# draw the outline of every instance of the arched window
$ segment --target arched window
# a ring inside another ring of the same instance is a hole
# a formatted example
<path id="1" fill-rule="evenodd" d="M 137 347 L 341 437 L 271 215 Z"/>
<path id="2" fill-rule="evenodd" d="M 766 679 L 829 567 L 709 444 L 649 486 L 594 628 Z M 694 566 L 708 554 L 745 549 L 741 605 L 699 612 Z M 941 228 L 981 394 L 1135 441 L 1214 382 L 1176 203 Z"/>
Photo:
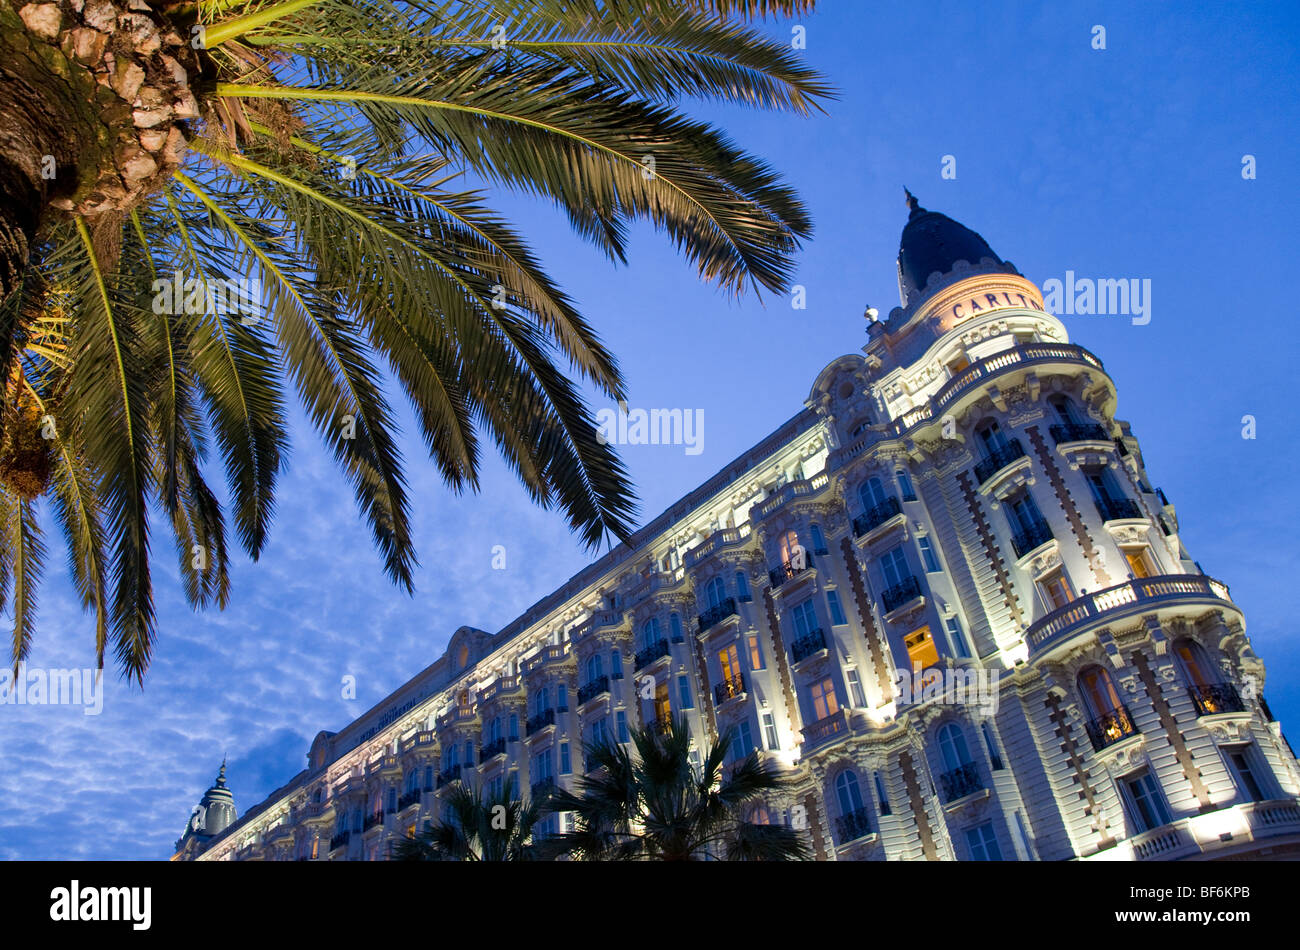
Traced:
<path id="1" fill-rule="evenodd" d="M 841 815 L 846 816 L 860 811 L 863 807 L 863 803 L 857 776 L 853 770 L 845 770 L 838 775 L 835 781 L 835 789 Z"/>
<path id="2" fill-rule="evenodd" d="M 778 540 L 780 563 L 792 563 L 798 552 L 802 550 L 797 533 L 792 529 L 780 535 Z"/>
<path id="3" fill-rule="evenodd" d="M 964 735 L 959 727 L 955 724 L 950 722 L 945 724 L 939 729 L 937 734 L 946 772 L 953 771 L 967 765 L 970 761 L 970 756 Z"/>
<path id="4" fill-rule="evenodd" d="M 736 582 L 738 598 L 744 601 L 748 601 L 752 599 L 746 574 L 742 571 L 736 572 Z"/>
<path id="5" fill-rule="evenodd" d="M 469 650 L 467 644 L 462 644 L 459 649 L 457 655 L 457 669 L 463 669 L 467 666 L 469 659 Z"/>
<path id="6" fill-rule="evenodd" d="M 1074 425 L 1083 423 L 1087 421 L 1082 415 L 1074 403 L 1067 395 L 1057 393 L 1049 397 L 1049 403 L 1053 408 L 1062 423 L 1068 425 Z"/>
<path id="7" fill-rule="evenodd" d="M 859 499 L 865 512 L 869 512 L 886 501 L 886 494 L 881 480 L 877 477 L 872 477 L 860 485 L 858 491 Z"/>
<path id="8" fill-rule="evenodd" d="M 1008 443 L 1006 437 L 995 420 L 988 420 L 980 425 L 976 431 L 977 436 L 987 455 L 992 455 L 1007 447 Z"/>
<path id="9" fill-rule="evenodd" d="M 643 624 L 642 631 L 642 648 L 649 648 L 653 646 L 662 639 L 659 622 L 656 617 L 651 617 Z"/>
<path id="10" fill-rule="evenodd" d="M 726 597 L 725 588 L 725 584 L 721 575 L 713 578 L 706 584 L 705 591 L 705 599 L 708 607 L 716 607 L 720 605 Z"/>
<path id="11" fill-rule="evenodd" d="M 587 659 L 587 683 L 593 682 L 601 677 L 603 673 L 603 667 L 600 654 L 594 654 Z"/>
<path id="12" fill-rule="evenodd" d="M 1104 667 L 1095 665 L 1082 670 L 1078 677 L 1078 688 L 1091 718 L 1096 719 L 1106 716 L 1121 709 L 1122 704 L 1112 678 Z"/>

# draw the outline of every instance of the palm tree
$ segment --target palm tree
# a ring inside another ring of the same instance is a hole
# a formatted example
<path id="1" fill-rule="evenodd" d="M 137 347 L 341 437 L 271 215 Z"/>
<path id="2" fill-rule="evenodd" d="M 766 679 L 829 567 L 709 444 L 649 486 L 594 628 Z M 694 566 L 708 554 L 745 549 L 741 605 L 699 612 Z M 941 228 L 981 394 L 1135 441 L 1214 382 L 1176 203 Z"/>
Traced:
<path id="1" fill-rule="evenodd" d="M 142 683 L 156 632 L 150 566 L 151 508 L 170 520 L 186 595 L 195 608 L 229 600 L 227 511 L 209 481 L 208 457 L 219 455 L 237 542 L 255 560 L 266 544 L 287 447 L 288 382 L 351 485 L 391 580 L 410 591 L 415 563 L 406 483 L 389 389 L 408 398 L 425 448 L 452 491 L 476 490 L 485 436 L 494 442 L 538 505 L 557 508 L 588 547 L 628 536 L 637 508 L 619 457 L 598 436 L 580 385 L 617 400 L 627 395 L 615 358 L 506 219 L 491 209 L 484 189 L 494 186 L 554 202 L 581 236 L 612 260 L 623 261 L 629 222 L 644 218 L 667 235 L 704 278 L 731 293 L 784 290 L 810 223 L 801 202 L 771 169 L 677 107 L 687 97 L 809 114 L 831 91 L 794 49 L 765 35 L 749 19 L 811 10 L 811 0 L 193 0 L 36 1 L 0 7 L 0 344 L 6 386 L 0 464 L 0 606 L 14 609 L 13 663 L 28 655 L 44 547 L 37 500 L 49 492 L 84 607 L 96 616 L 98 663 L 110 639 L 124 673 Z M 61 330 L 54 347 L 41 328 Z"/>
<path id="2" fill-rule="evenodd" d="M 405 837 L 393 845 L 391 855 L 394 860 L 417 861 L 518 861 L 543 859 L 549 856 L 543 844 L 532 840 L 533 830 L 541 815 L 536 803 L 526 803 L 514 797 L 513 789 L 508 787 L 486 796 L 457 780 L 448 790 L 443 800 L 447 810 L 443 818 L 428 824 L 424 830 Z"/>
<path id="3" fill-rule="evenodd" d="M 804 860 L 811 852 L 794 828 L 754 821 L 764 797 L 787 786 L 781 775 L 753 751 L 729 771 L 723 768 L 735 730 L 729 730 L 710 746 L 698 769 L 690 761 L 691 738 L 684 719 L 674 719 L 662 729 L 655 723 L 630 732 L 635 754 L 606 738 L 586 747 L 588 773 L 576 793 L 557 788 L 544 807 L 550 812 L 573 812 L 576 830 L 555 836 L 554 843 L 562 852 L 584 860 L 663 860 L 682 861 L 721 858 L 728 860 Z"/>

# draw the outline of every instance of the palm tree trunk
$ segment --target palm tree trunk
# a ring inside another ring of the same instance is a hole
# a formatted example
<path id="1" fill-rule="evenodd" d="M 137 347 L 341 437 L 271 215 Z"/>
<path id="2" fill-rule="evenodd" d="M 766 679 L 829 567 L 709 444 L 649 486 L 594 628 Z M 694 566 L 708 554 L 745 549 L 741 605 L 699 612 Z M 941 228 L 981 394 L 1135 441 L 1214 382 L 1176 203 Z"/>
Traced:
<path id="1" fill-rule="evenodd" d="M 8 296 L 20 283 L 31 250 L 51 216 L 63 212 L 84 216 L 92 223 L 101 215 L 128 210 L 176 169 L 187 139 L 179 123 L 198 116 L 198 102 L 189 87 L 189 77 L 198 75 L 198 53 L 183 41 L 181 29 L 143 0 L 68 0 L 64 3 L 0 0 L 0 300 Z"/>

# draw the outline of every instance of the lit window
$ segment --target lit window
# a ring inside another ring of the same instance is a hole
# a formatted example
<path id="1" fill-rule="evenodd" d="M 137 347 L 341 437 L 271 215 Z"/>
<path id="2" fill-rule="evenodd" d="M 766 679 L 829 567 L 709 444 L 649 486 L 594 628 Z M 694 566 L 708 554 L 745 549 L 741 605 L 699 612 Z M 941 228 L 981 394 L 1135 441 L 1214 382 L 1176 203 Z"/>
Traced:
<path id="1" fill-rule="evenodd" d="M 1062 570 L 1058 568 L 1038 580 L 1037 585 L 1049 611 L 1064 607 L 1075 599 L 1074 593 Z"/>
<path id="2" fill-rule="evenodd" d="M 806 553 L 804 548 L 799 542 L 797 533 L 791 530 L 782 534 L 779 538 L 779 556 L 782 564 L 787 564 L 796 569 L 802 569 L 806 563 Z"/>
<path id="3" fill-rule="evenodd" d="M 1133 577 L 1138 580 L 1156 575 L 1157 570 L 1152 557 L 1148 548 L 1144 546 L 1140 547 L 1123 548 L 1123 552 Z"/>
<path id="4" fill-rule="evenodd" d="M 661 722 L 666 723 L 670 720 L 672 716 L 668 682 L 656 683 L 654 698 L 654 711 L 656 719 Z"/>
<path id="5" fill-rule="evenodd" d="M 1206 687 L 1216 683 L 1216 679 L 1212 674 L 1212 669 L 1201 646 L 1190 639 L 1182 638 L 1174 642 L 1174 654 L 1189 684 L 1194 687 Z M 1203 701 L 1206 697 L 1203 691 L 1201 697 Z"/>
<path id="6" fill-rule="evenodd" d="M 763 670 L 765 667 L 759 641 L 758 634 L 752 633 L 746 636 L 747 651 L 749 655 L 750 663 L 751 670 Z"/>
<path id="7" fill-rule="evenodd" d="M 927 625 L 908 634 L 904 638 L 904 645 L 908 652 L 910 668 L 915 671 L 927 669 L 939 662 L 939 656 L 935 642 Z"/>
<path id="8" fill-rule="evenodd" d="M 1099 666 L 1092 666 L 1081 672 L 1078 679 L 1079 688 L 1085 703 L 1093 718 L 1103 717 L 1120 709 L 1122 704 L 1112 678 L 1107 670 Z"/>
<path id="9" fill-rule="evenodd" d="M 741 671 L 738 656 L 738 650 L 736 644 L 732 643 L 718 653 L 719 662 L 721 669 L 723 681 L 736 684 L 741 683 Z"/>
<path id="10" fill-rule="evenodd" d="M 966 831 L 966 838 L 972 861 L 999 861 L 1003 860 L 1001 851 L 994 831 L 993 824 L 989 822 Z"/>
<path id="11" fill-rule="evenodd" d="M 832 679 L 828 677 L 812 685 L 811 694 L 815 721 L 819 721 L 837 713 L 839 709 L 834 686 Z"/>

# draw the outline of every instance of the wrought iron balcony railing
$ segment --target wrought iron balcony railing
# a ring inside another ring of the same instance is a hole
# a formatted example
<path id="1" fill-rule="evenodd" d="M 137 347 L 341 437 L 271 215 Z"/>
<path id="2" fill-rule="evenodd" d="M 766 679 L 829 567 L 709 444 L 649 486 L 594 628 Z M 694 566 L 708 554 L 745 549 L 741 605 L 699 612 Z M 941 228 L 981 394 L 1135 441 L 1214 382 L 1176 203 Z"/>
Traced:
<path id="1" fill-rule="evenodd" d="M 798 663 L 812 655 L 827 648 L 824 631 L 818 628 L 794 640 L 791 644 L 790 649 L 793 663 Z"/>
<path id="2" fill-rule="evenodd" d="M 778 567 L 769 570 L 769 580 L 772 588 L 776 589 L 780 587 L 787 581 L 812 568 L 814 564 L 812 552 L 806 552 L 800 557 L 785 561 Z"/>
<path id="3" fill-rule="evenodd" d="M 891 496 L 862 515 L 853 519 L 852 525 L 855 537 L 860 537 L 875 529 L 893 517 L 901 513 L 901 505 L 897 498 Z"/>
<path id="4" fill-rule="evenodd" d="M 1110 438 L 1105 427 L 1098 423 L 1068 423 L 1066 424 L 1057 424 L 1050 426 L 1050 432 L 1056 444 L 1083 441 L 1094 441 L 1109 442 Z"/>
<path id="5" fill-rule="evenodd" d="M 383 812 L 369 814 L 364 821 L 363 830 L 368 830 L 383 821 L 384 816 Z"/>
<path id="6" fill-rule="evenodd" d="M 901 582 L 883 591 L 880 598 L 887 614 L 908 601 L 921 595 L 921 589 L 918 579 L 914 576 L 909 576 Z"/>
<path id="7" fill-rule="evenodd" d="M 455 764 L 439 772 L 436 779 L 436 788 L 439 789 L 452 782 L 460 779 L 463 765 Z"/>
<path id="8" fill-rule="evenodd" d="M 1011 439 L 1004 445 L 990 452 L 986 458 L 975 465 L 974 470 L 976 481 L 982 484 L 999 471 L 1016 460 L 1026 455 L 1024 448 L 1018 439 Z"/>
<path id="9" fill-rule="evenodd" d="M 727 617 L 737 614 L 736 602 L 734 598 L 728 597 L 715 606 L 711 607 L 699 615 L 697 621 L 699 633 L 705 632 Z"/>
<path id="10" fill-rule="evenodd" d="M 1012 545 L 1018 558 L 1023 557 L 1031 551 L 1053 539 L 1053 535 L 1050 528 L 1043 519 L 1029 524 L 1021 531 L 1012 534 Z"/>
<path id="11" fill-rule="evenodd" d="M 398 811 L 404 810 L 412 805 L 419 803 L 421 798 L 421 792 L 418 788 L 403 794 L 398 800 Z"/>
<path id="12" fill-rule="evenodd" d="M 331 851 L 344 846 L 350 841 L 351 831 L 343 831 L 331 837 L 329 847 Z"/>
<path id="13" fill-rule="evenodd" d="M 590 681 L 579 688 L 577 695 L 578 704 L 582 705 L 592 700 L 603 693 L 609 692 L 610 678 L 606 675 Z"/>
<path id="14" fill-rule="evenodd" d="M 481 746 L 480 751 L 480 763 L 485 762 L 497 755 L 502 755 L 506 752 L 507 740 L 503 737 L 488 743 Z"/>
<path id="15" fill-rule="evenodd" d="M 526 720 L 525 727 L 525 735 L 529 736 L 555 723 L 555 709 L 547 709 Z"/>
<path id="16" fill-rule="evenodd" d="M 1109 521 L 1123 519 L 1140 519 L 1144 517 L 1137 503 L 1130 498 L 1099 498 L 1096 503 L 1098 511 L 1104 521 Z"/>
<path id="17" fill-rule="evenodd" d="M 670 655 L 670 647 L 667 640 L 662 639 L 635 653 L 634 664 L 634 670 L 639 671 L 657 660 Z"/>
<path id="18" fill-rule="evenodd" d="M 1188 692 L 1197 710 L 1198 716 L 1229 712 L 1245 712 L 1245 705 L 1235 687 L 1228 683 L 1216 683 L 1189 687 Z"/>
<path id="19" fill-rule="evenodd" d="M 870 810 L 864 807 L 836 818 L 837 841 L 842 844 L 868 836 L 872 833 L 870 818 Z"/>
<path id="20" fill-rule="evenodd" d="M 944 803 L 947 804 L 981 789 L 984 787 L 979 777 L 977 768 L 974 763 L 967 763 L 943 773 L 939 777 Z"/>
<path id="21" fill-rule="evenodd" d="M 1118 708 L 1088 721 L 1085 727 L 1095 751 L 1099 751 L 1138 732 L 1129 710 L 1122 703 Z"/>
<path id="22" fill-rule="evenodd" d="M 714 687 L 714 695 L 716 703 L 720 705 L 731 699 L 744 694 L 745 686 L 743 674 L 737 673 L 734 678 L 726 679 Z"/>

